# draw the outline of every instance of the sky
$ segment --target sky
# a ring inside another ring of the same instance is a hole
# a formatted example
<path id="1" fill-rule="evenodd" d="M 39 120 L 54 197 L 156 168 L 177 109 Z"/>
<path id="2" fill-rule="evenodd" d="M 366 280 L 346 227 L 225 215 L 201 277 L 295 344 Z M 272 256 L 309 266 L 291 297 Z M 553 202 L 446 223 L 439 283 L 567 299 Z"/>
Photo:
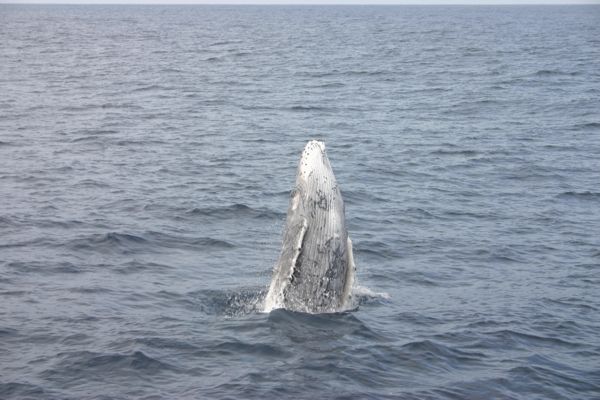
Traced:
<path id="1" fill-rule="evenodd" d="M 0 0 L 0 3 L 14 3 L 18 4 L 33 3 L 39 3 L 50 4 L 54 3 L 69 4 L 418 4 L 422 5 L 431 4 L 480 4 L 484 5 L 505 4 L 600 4 L 600 0 L 377 0 L 373 1 L 365 0 Z"/>

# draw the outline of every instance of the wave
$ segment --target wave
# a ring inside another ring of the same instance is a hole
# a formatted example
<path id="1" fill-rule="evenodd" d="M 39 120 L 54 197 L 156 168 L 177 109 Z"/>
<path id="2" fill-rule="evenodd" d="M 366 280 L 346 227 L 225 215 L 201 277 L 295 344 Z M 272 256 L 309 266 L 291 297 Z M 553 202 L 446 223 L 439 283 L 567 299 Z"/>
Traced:
<path id="1" fill-rule="evenodd" d="M 220 40 L 222 41 L 217 41 L 210 44 L 207 46 L 210 47 L 221 46 L 231 44 L 239 44 L 243 42 L 240 40 Z"/>
<path id="2" fill-rule="evenodd" d="M 476 151 L 468 149 L 456 150 L 438 149 L 433 151 L 429 154 L 435 155 L 452 156 L 462 156 L 473 157 L 478 155 L 480 153 Z"/>
<path id="3" fill-rule="evenodd" d="M 555 69 L 541 69 L 530 75 L 533 76 L 543 77 L 550 76 L 576 76 L 581 74 L 577 71 L 573 71 L 569 72 L 561 70 Z"/>
<path id="4" fill-rule="evenodd" d="M 274 309 L 268 315 L 268 325 L 272 328 L 279 330 L 286 336 L 292 339 L 310 338 L 315 341 L 326 340 L 334 338 L 339 338 L 349 334 L 356 335 L 365 338 L 375 339 L 380 337 L 380 335 L 367 326 L 362 320 L 357 317 L 351 312 L 313 314 L 291 311 L 283 309 Z"/>
<path id="5" fill-rule="evenodd" d="M 427 362 L 422 363 L 427 369 L 438 370 L 454 370 L 458 368 L 463 369 L 471 368 L 480 365 L 484 365 L 485 354 L 477 352 L 460 350 L 453 348 L 431 340 L 423 340 L 406 343 L 400 347 L 403 351 L 410 354 L 410 358 L 414 360 L 417 359 L 421 360 L 426 359 Z"/>
<path id="6" fill-rule="evenodd" d="M 3 327 L 5 328 L 0 328 L 0 337 L 5 338 L 10 337 L 14 337 L 18 336 L 18 330 L 17 330 L 13 328 Z M 0 392 L 1 394 L 1 390 Z"/>
<path id="7" fill-rule="evenodd" d="M 114 109 L 118 110 L 129 109 L 142 110 L 142 107 L 133 103 L 118 103 L 106 102 L 108 103 L 96 104 L 87 104 L 79 106 L 65 106 L 59 109 L 59 111 L 64 112 L 71 112 L 73 113 L 85 111 L 98 110 Z"/>
<path id="8" fill-rule="evenodd" d="M 317 72 L 296 72 L 294 75 L 313 78 L 337 77 L 349 77 L 372 76 L 379 76 L 388 74 L 393 74 L 393 71 L 381 70 L 344 70 L 346 71 L 338 70 L 331 70 L 333 71 Z"/>
<path id="9" fill-rule="evenodd" d="M 178 89 L 175 87 L 170 87 L 154 84 L 151 85 L 148 85 L 135 88 L 131 89 L 131 92 L 136 92 L 155 91 L 176 90 Z"/>
<path id="10" fill-rule="evenodd" d="M 591 129 L 595 129 L 600 128 L 600 122 L 588 122 L 586 123 L 582 123 L 573 125 L 571 128 L 571 130 Z"/>
<path id="11" fill-rule="evenodd" d="M 260 219 L 280 219 L 284 217 L 284 213 L 274 211 L 268 208 L 253 208 L 247 205 L 239 203 L 224 206 L 210 207 L 194 208 L 186 212 L 189 215 L 223 219 L 255 218 Z"/>
<path id="12" fill-rule="evenodd" d="M 324 106 L 297 105 L 287 106 L 275 106 L 253 105 L 242 105 L 240 106 L 243 110 L 254 111 L 277 111 L 300 112 L 330 112 L 337 111 L 337 108 Z"/>
<path id="13" fill-rule="evenodd" d="M 216 344 L 212 347 L 211 352 L 215 352 L 221 355 L 234 355 L 237 357 L 241 355 L 259 355 L 262 357 L 288 357 L 292 354 L 283 348 L 284 347 L 266 343 L 252 343 L 233 339 L 228 341 Z"/>
<path id="14" fill-rule="evenodd" d="M 558 392 L 565 392 L 565 394 L 571 394 L 580 393 L 584 391 L 597 394 L 600 390 L 600 385 L 593 383 L 593 381 L 589 381 L 576 378 L 563 369 L 562 363 L 559 368 L 555 368 L 544 365 L 523 365 L 512 368 L 508 371 L 508 376 L 516 378 L 520 381 L 543 382 L 551 382 L 551 388 L 547 389 L 546 395 L 553 394 L 548 398 L 556 398 L 561 397 Z"/>
<path id="15" fill-rule="evenodd" d="M 76 351 L 59 353 L 56 357 L 60 360 L 53 368 L 45 370 L 41 375 L 47 379 L 71 382 L 78 379 L 93 380 L 97 376 L 111 376 L 115 377 L 120 376 L 124 379 L 132 374 L 132 370 L 147 375 L 158 375 L 167 372 L 180 372 L 181 368 L 166 362 L 150 356 L 143 352 L 138 350 L 131 353 L 104 353 L 88 351 Z"/>
<path id="16" fill-rule="evenodd" d="M 554 299 L 548 298 L 543 299 L 545 303 L 553 305 L 557 305 L 563 307 L 569 308 L 575 311 L 582 312 L 597 312 L 598 308 L 589 303 L 585 302 L 578 298 L 571 298 L 567 297 L 567 298 Z"/>
<path id="17" fill-rule="evenodd" d="M 401 253 L 396 250 L 386 243 L 379 241 L 357 241 L 353 246 L 353 251 L 358 254 L 362 254 L 372 256 L 383 259 L 396 259 L 402 257 Z"/>
<path id="18" fill-rule="evenodd" d="M 372 192 L 364 190 L 343 190 L 342 193 L 345 202 L 350 203 L 356 202 L 357 203 L 366 203 L 364 202 L 373 203 L 387 203 L 389 200 L 382 197 L 378 196 Z"/>
<path id="19" fill-rule="evenodd" d="M 344 83 L 340 82 L 327 82 L 329 83 L 316 84 L 307 86 L 307 87 L 314 88 L 322 88 L 326 89 L 327 88 L 341 88 L 346 86 Z"/>
<path id="20" fill-rule="evenodd" d="M 572 199 L 592 201 L 600 200 L 600 192 L 582 191 L 584 192 L 566 191 L 568 192 L 563 192 L 556 196 L 557 198 L 568 199 Z"/>
<path id="21" fill-rule="evenodd" d="M 536 347 L 540 347 L 545 348 L 549 346 L 554 348 L 565 347 L 573 349 L 581 347 L 581 344 L 558 338 L 529 333 L 521 332 L 509 329 L 503 329 L 485 333 L 479 343 L 480 347 L 496 347 L 500 349 L 514 349 L 515 347 L 529 349 Z"/>
<path id="22" fill-rule="evenodd" d="M 319 106 L 318 106 L 317 106 L 295 105 L 287 108 L 288 110 L 293 111 L 301 112 L 318 111 L 324 112 L 327 111 L 331 111 L 335 110 L 335 108 Z"/>
<path id="23" fill-rule="evenodd" d="M 43 388 L 32 384 L 16 382 L 8 382 L 6 383 L 0 383 L 0 392 L 3 397 L 6 396 L 5 398 L 27 399 L 56 398 L 48 392 Z"/>
<path id="24" fill-rule="evenodd" d="M 233 244 L 227 241 L 209 237 L 186 237 L 169 235 L 164 233 L 150 231 L 139 235 L 125 233 L 113 232 L 102 234 L 94 234 L 72 240 L 66 243 L 65 246 L 76 251 L 86 251 L 128 254 L 139 252 L 156 252 L 158 248 L 184 248 L 200 250 L 221 249 L 234 248 Z"/>
<path id="25" fill-rule="evenodd" d="M 136 260 L 132 260 L 116 266 L 113 269 L 115 272 L 126 275 L 137 273 L 154 272 L 168 270 L 173 268 L 171 266 L 154 262 L 144 262 Z"/>

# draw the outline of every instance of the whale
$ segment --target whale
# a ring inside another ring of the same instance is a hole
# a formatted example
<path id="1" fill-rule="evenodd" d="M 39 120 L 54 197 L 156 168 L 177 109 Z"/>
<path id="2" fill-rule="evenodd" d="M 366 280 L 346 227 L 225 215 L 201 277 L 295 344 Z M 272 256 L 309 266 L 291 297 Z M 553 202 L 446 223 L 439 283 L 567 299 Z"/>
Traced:
<path id="1" fill-rule="evenodd" d="M 356 268 L 352 250 L 352 243 L 347 231 L 343 198 L 322 141 L 312 140 L 305 145 L 297 168 L 295 185 L 291 191 L 279 258 L 273 270 L 271 282 L 264 304 L 265 312 L 281 308 L 293 311 L 308 313 L 332 313 L 344 311 L 351 308 L 352 296 Z"/>

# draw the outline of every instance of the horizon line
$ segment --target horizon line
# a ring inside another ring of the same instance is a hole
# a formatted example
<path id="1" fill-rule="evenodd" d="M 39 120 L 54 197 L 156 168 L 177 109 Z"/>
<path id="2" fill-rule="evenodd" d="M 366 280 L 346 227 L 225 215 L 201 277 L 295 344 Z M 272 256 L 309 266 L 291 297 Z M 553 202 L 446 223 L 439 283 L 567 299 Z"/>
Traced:
<path id="1" fill-rule="evenodd" d="M 488 1 L 482 0 L 451 1 L 436 0 L 426 1 L 410 0 L 406 1 L 398 0 L 371 2 L 360 0 L 321 1 L 317 0 L 293 1 L 289 2 L 285 0 L 245 1 L 227 0 L 223 1 L 213 0 L 187 0 L 171 2 L 167 0 L 103 0 L 45 1 L 34 0 L 14 1 L 6 1 L 0 0 L 0 4 L 11 5 L 160 5 L 164 6 L 193 5 L 232 5 L 243 6 L 247 5 L 276 6 L 286 5 L 297 6 L 345 6 L 349 5 L 366 6 L 447 6 L 452 5 L 467 6 L 496 6 L 509 5 L 513 6 L 546 5 L 600 5 L 600 0 L 538 0 L 514 1 L 494 0 Z"/>
<path id="2" fill-rule="evenodd" d="M 558 6 L 600 6 L 599 2 L 592 1 L 564 2 L 527 2 L 511 3 L 507 2 L 499 3 L 467 3 L 463 2 L 441 3 L 383 3 L 349 2 L 319 3 L 295 2 L 291 3 L 277 2 L 254 2 L 250 3 L 228 2 L 217 3 L 213 2 L 125 2 L 118 1 L 112 2 L 38 2 L 40 1 L 6 2 L 0 0 L 0 5 L 5 6 L 163 6 L 167 7 L 172 6 L 235 6 L 246 7 L 256 6 L 275 7 L 296 6 L 327 7 L 342 7 L 346 6 L 367 7 L 426 7 L 445 6 L 449 7 L 456 6 L 483 7 L 500 7 L 511 6 L 516 7 L 539 6 L 555 7 Z"/>

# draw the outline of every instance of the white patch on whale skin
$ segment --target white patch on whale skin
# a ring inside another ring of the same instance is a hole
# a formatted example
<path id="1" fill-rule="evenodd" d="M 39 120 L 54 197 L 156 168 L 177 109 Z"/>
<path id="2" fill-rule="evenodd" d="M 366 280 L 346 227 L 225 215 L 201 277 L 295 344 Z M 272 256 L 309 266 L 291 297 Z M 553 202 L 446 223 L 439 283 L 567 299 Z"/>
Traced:
<path id="1" fill-rule="evenodd" d="M 341 309 L 350 309 L 353 303 L 352 295 L 355 281 L 355 277 L 356 267 L 354 261 L 353 253 L 352 242 L 348 235 L 347 242 L 347 252 L 348 266 L 344 291 L 342 298 Z"/>

